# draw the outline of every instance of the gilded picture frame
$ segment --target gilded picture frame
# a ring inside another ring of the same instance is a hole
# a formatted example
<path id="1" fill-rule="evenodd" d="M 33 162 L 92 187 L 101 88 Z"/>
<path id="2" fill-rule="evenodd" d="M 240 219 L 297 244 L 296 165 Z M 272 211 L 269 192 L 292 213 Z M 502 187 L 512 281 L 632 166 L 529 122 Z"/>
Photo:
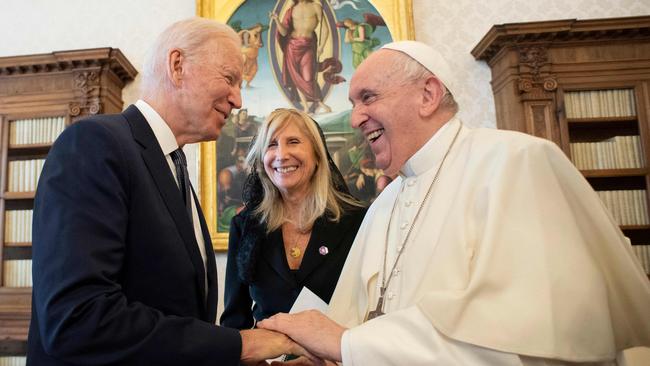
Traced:
<path id="1" fill-rule="evenodd" d="M 330 54 L 335 53 L 342 48 L 345 31 L 343 27 L 343 20 L 349 19 L 338 19 L 332 9 L 338 9 L 358 3 L 370 4 L 383 20 L 385 28 L 393 41 L 415 39 L 415 33 L 413 23 L 412 0 L 316 0 L 324 4 L 323 8 L 329 11 L 327 23 L 334 31 L 329 39 L 329 43 L 340 42 L 331 47 Z M 228 242 L 228 232 L 218 223 L 220 219 L 218 205 L 218 163 L 217 142 L 207 142 L 199 144 L 199 194 L 202 207 L 211 236 L 214 250 L 219 251 L 227 250 Z M 237 30 L 241 26 L 240 34 L 247 32 L 245 27 L 251 25 L 238 22 L 233 24 L 232 20 L 242 6 L 257 6 L 261 3 L 272 3 L 279 16 L 281 7 L 286 14 L 289 0 L 196 0 L 197 15 L 230 24 Z M 280 46 L 274 45 L 274 39 L 268 35 L 275 30 L 272 20 L 262 29 L 268 33 L 261 37 L 268 42 L 269 50 L 269 64 L 272 56 L 272 51 Z M 280 87 L 280 81 L 275 80 L 281 95 L 284 91 L 285 97 L 283 103 L 289 100 L 285 90 Z M 296 97 L 293 103 L 295 107 L 300 109 L 301 105 Z M 347 84 L 343 93 L 337 85 L 337 92 L 347 95 Z M 324 92 L 330 93 L 325 86 L 325 82 L 321 77 Z M 318 113 L 314 104 L 311 112 Z M 278 63 L 271 65 L 278 71 Z M 251 138 L 245 136 L 240 138 L 247 141 Z M 244 109 L 247 102 L 244 97 Z M 340 138 L 334 135 L 333 139 Z M 336 30 L 338 26 L 342 30 Z"/>

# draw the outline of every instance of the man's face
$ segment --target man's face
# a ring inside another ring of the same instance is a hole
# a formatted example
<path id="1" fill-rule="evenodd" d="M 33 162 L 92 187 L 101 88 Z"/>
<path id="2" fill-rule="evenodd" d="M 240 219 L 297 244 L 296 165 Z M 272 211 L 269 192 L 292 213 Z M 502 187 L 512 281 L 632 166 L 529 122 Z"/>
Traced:
<path id="1" fill-rule="evenodd" d="M 237 45 L 233 42 L 222 42 L 219 48 L 212 47 L 201 55 L 197 55 L 196 59 L 191 61 L 187 60 L 184 66 L 186 70 L 183 77 L 178 107 L 182 109 L 186 123 L 184 127 L 187 135 L 192 137 L 192 142 L 216 140 L 232 109 L 241 107 L 241 84 L 242 62 Z"/>
<path id="2" fill-rule="evenodd" d="M 376 165 L 390 175 L 396 174 L 404 163 L 417 151 L 410 142 L 415 141 L 414 137 L 418 134 L 417 124 L 413 123 L 418 115 L 420 92 L 416 84 L 401 85 L 399 75 L 386 69 L 390 68 L 386 62 L 392 51 L 380 50 L 374 53 L 359 66 L 354 74 L 350 85 L 349 98 L 353 105 L 351 120 L 352 127 L 359 129 L 366 138 L 376 159 Z"/>

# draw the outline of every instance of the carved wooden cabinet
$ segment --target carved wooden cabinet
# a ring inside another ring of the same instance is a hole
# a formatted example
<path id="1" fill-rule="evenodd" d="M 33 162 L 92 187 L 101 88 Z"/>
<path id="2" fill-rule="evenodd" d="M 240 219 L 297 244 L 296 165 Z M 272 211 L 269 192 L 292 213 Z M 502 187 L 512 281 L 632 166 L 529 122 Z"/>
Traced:
<path id="1" fill-rule="evenodd" d="M 492 85 L 499 128 L 520 131 L 555 141 L 572 160 L 594 188 L 637 250 L 646 250 L 646 259 L 650 262 L 650 222 L 648 218 L 648 188 L 650 184 L 650 172 L 648 165 L 650 152 L 650 16 L 588 20 L 563 20 L 495 25 L 472 51 L 473 56 L 488 63 L 492 72 Z"/>
<path id="2" fill-rule="evenodd" d="M 31 309 L 31 216 L 37 179 L 50 147 L 57 136 L 66 126 L 85 116 L 101 113 L 117 113 L 122 111 L 122 88 L 138 74 L 135 69 L 118 48 L 99 48 L 0 58 L 0 242 L 2 246 L 0 253 L 0 357 L 26 354 L 26 341 Z"/>

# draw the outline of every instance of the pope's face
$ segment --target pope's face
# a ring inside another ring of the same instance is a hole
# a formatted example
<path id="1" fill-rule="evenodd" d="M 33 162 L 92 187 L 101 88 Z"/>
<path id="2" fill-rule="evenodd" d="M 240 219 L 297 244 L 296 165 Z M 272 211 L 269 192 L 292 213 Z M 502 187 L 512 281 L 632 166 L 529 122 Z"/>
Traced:
<path id="1" fill-rule="evenodd" d="M 416 137 L 419 132 L 411 122 L 415 120 L 419 106 L 418 101 L 419 96 L 417 85 L 410 83 L 400 83 L 394 74 L 386 71 L 388 67 L 387 61 L 392 51 L 380 50 L 374 53 L 359 66 L 354 74 L 350 85 L 349 98 L 353 105 L 351 120 L 352 127 L 359 129 L 366 138 L 376 159 L 376 165 L 388 175 L 396 174 L 402 166 L 414 152 L 409 142 L 417 141 Z"/>

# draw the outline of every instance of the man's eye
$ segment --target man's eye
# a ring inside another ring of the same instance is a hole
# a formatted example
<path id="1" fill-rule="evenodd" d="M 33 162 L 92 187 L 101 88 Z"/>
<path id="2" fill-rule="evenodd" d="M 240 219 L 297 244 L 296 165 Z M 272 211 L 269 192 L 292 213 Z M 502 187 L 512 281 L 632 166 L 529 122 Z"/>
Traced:
<path id="1" fill-rule="evenodd" d="M 365 104 L 371 103 L 374 99 L 375 95 L 373 94 L 365 94 L 361 96 L 361 101 Z"/>

